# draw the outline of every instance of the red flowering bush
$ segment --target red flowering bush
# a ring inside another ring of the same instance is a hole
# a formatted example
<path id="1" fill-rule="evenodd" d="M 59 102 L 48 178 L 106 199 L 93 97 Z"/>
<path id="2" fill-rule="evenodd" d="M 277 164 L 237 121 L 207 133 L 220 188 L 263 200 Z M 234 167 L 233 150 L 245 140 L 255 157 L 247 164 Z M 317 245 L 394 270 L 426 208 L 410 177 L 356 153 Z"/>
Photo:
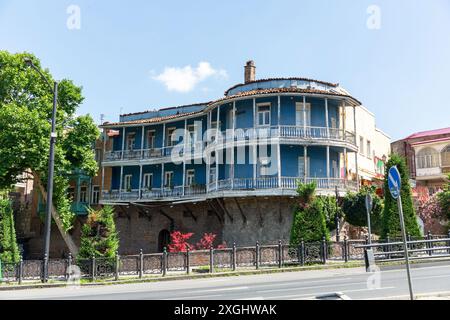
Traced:
<path id="1" fill-rule="evenodd" d="M 194 248 L 187 242 L 193 235 L 193 233 L 183 233 L 179 231 L 175 231 L 170 234 L 171 240 L 170 244 L 168 246 L 169 252 L 186 252 L 188 248 L 191 250 Z"/>
<path id="2" fill-rule="evenodd" d="M 199 250 L 203 250 L 211 248 L 212 245 L 213 247 L 213 243 L 216 238 L 216 235 L 212 233 L 205 233 L 198 243 L 196 245 L 196 249 Z"/>
<path id="3" fill-rule="evenodd" d="M 188 243 L 188 241 L 193 235 L 193 233 L 183 233 L 179 231 L 175 231 L 171 233 L 171 242 L 168 246 L 169 252 L 186 252 L 188 248 L 191 250 L 206 250 L 211 248 L 211 246 L 214 246 L 214 242 L 217 236 L 216 234 L 212 233 L 205 233 L 198 243 L 195 246 Z M 217 249 L 223 249 L 227 247 L 225 242 L 217 246 Z"/>
<path id="4" fill-rule="evenodd" d="M 420 216 L 423 221 L 427 221 L 432 219 L 436 219 L 441 220 L 446 219 L 446 216 L 443 211 L 439 201 L 439 196 L 440 192 L 438 192 L 433 195 L 427 199 L 425 198 L 421 201 L 419 203 L 419 212 Z"/>

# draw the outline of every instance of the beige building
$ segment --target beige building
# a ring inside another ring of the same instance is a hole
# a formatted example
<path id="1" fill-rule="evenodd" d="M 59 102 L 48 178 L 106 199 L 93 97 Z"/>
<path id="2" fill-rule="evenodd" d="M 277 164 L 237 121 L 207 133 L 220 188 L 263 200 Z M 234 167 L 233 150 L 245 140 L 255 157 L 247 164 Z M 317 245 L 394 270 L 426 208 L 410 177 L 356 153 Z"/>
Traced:
<path id="1" fill-rule="evenodd" d="M 354 127 L 354 113 L 356 116 L 356 143 L 358 147 L 358 152 L 356 158 L 353 154 L 348 157 L 349 169 L 349 175 L 356 180 L 356 165 L 358 170 L 360 183 L 364 185 L 381 185 L 381 182 L 384 178 L 385 164 L 389 157 L 390 151 L 391 138 L 376 126 L 375 115 L 363 106 L 358 107 L 360 108 L 356 108 L 355 113 L 347 111 L 346 122 L 347 127 Z"/>
<path id="2" fill-rule="evenodd" d="M 417 194 L 426 190 L 430 195 L 443 188 L 446 183 L 446 179 L 450 171 L 450 128 L 443 128 L 441 129 L 433 130 L 415 133 L 401 140 L 396 141 L 392 143 L 392 151 L 405 157 L 410 172 L 410 176 L 415 185 Z"/>

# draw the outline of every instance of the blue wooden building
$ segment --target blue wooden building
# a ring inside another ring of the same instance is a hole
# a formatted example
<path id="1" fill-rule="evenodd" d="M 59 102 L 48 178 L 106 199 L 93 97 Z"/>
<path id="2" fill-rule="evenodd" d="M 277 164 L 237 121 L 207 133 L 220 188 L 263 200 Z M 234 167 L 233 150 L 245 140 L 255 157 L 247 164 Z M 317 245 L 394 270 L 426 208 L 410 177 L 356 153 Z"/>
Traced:
<path id="1" fill-rule="evenodd" d="M 223 97 L 210 102 L 122 115 L 118 123 L 106 123 L 102 125 L 106 139 L 102 168 L 102 190 L 101 203 L 121 206 L 121 210 L 132 207 L 149 212 L 158 206 L 168 206 L 204 203 L 224 220 L 229 219 L 233 210 L 226 207 L 231 201 L 258 198 L 268 200 L 294 196 L 299 182 L 316 181 L 319 193 L 326 194 L 344 193 L 358 188 L 358 181 L 349 177 L 348 158 L 354 156 L 356 167 L 351 170 L 357 173 L 356 120 L 350 128 L 346 126 L 348 113 L 353 113 L 362 104 L 338 84 L 303 78 L 278 78 L 255 80 L 255 64 L 250 60 L 245 67 L 245 82 L 228 89 Z M 240 216 L 249 214 L 238 205 L 234 207 Z M 170 229 L 177 229 L 172 220 Z M 193 212 L 193 208 L 182 211 Z"/>

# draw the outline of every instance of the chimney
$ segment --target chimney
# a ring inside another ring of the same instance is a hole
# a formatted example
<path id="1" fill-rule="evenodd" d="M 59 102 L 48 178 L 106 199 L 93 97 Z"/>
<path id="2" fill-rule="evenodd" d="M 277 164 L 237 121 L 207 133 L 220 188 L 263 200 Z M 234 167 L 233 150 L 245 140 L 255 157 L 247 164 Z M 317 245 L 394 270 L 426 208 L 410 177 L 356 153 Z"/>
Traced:
<path id="1" fill-rule="evenodd" d="M 255 65 L 253 60 L 249 60 L 251 61 L 247 61 L 245 68 L 245 83 L 255 81 L 256 69 Z"/>

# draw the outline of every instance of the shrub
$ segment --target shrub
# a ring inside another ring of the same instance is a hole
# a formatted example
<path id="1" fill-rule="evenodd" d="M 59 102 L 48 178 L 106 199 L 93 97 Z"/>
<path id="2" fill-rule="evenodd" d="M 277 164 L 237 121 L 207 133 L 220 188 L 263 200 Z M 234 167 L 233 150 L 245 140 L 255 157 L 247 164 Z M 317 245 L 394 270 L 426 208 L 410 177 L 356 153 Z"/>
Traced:
<path id="1" fill-rule="evenodd" d="M 317 199 L 322 203 L 324 214 L 325 214 L 326 224 L 329 231 L 337 229 L 336 228 L 336 216 L 343 217 L 342 210 L 336 201 L 336 197 L 332 196 L 319 196 Z"/>
<path id="2" fill-rule="evenodd" d="M 381 219 L 383 207 L 383 203 L 382 199 L 377 196 L 375 187 L 362 187 L 358 193 L 349 192 L 345 197 L 343 201 L 343 209 L 345 216 L 345 220 L 350 224 L 354 226 L 363 227 L 368 226 L 367 215 L 365 200 L 367 194 L 371 194 L 373 201 L 373 205 L 370 217 L 371 219 L 371 232 L 379 235 L 381 232 Z"/>
<path id="3" fill-rule="evenodd" d="M 170 234 L 171 240 L 169 245 L 168 246 L 168 251 L 171 252 L 186 252 L 188 247 L 190 251 L 194 247 L 187 242 L 193 235 L 193 233 L 183 233 L 179 231 L 175 231 Z"/>
<path id="4" fill-rule="evenodd" d="M 20 259 L 19 247 L 18 247 L 15 230 L 13 212 L 10 201 L 5 199 L 0 199 L 0 260 L 5 263 L 17 263 Z"/>
<path id="5" fill-rule="evenodd" d="M 205 250 L 209 249 L 213 246 L 214 248 L 214 242 L 218 236 L 213 233 L 204 233 L 203 237 L 200 240 L 195 246 L 190 244 L 188 241 L 194 234 L 192 233 L 183 233 L 179 231 L 175 231 L 171 233 L 171 240 L 168 246 L 168 251 L 173 253 L 180 252 L 186 252 L 188 248 L 191 250 Z M 226 243 L 224 242 L 216 246 L 217 249 L 222 249 L 226 248 Z"/>
<path id="6" fill-rule="evenodd" d="M 295 209 L 291 234 L 290 244 L 293 246 L 297 246 L 302 239 L 307 242 L 314 241 L 320 241 L 324 237 L 328 240 L 330 238 L 326 223 L 326 218 L 324 213 L 322 201 L 319 198 L 315 197 L 315 192 L 316 184 L 312 183 L 313 184 L 299 185 L 297 189 L 298 197 L 298 205 Z"/>
<path id="7" fill-rule="evenodd" d="M 448 177 L 449 182 L 443 192 L 439 193 L 438 197 L 438 201 L 440 206 L 441 207 L 444 214 L 446 214 L 448 219 L 450 219 L 450 174 Z"/>
<path id="8" fill-rule="evenodd" d="M 106 206 L 99 210 L 89 209 L 87 221 L 82 227 L 81 242 L 79 254 L 78 258 L 87 259 L 95 255 L 97 257 L 114 258 L 119 246 L 119 240 L 114 220 L 114 212 L 113 208 L 109 206 Z"/>
<path id="9" fill-rule="evenodd" d="M 401 237 L 401 231 L 399 219 L 399 214 L 397 206 L 397 200 L 393 199 L 389 193 L 388 182 L 388 174 L 389 170 L 392 166 L 396 165 L 400 173 L 402 183 L 401 188 L 401 193 L 403 212 L 406 232 L 413 236 L 420 236 L 421 234 L 419 226 L 417 221 L 412 199 L 411 188 L 409 182 L 409 177 L 404 158 L 398 155 L 393 154 L 387 163 L 386 168 L 384 183 L 385 197 L 384 208 L 382 216 L 382 227 L 381 234 L 384 239 L 389 235 L 391 237 Z"/>

